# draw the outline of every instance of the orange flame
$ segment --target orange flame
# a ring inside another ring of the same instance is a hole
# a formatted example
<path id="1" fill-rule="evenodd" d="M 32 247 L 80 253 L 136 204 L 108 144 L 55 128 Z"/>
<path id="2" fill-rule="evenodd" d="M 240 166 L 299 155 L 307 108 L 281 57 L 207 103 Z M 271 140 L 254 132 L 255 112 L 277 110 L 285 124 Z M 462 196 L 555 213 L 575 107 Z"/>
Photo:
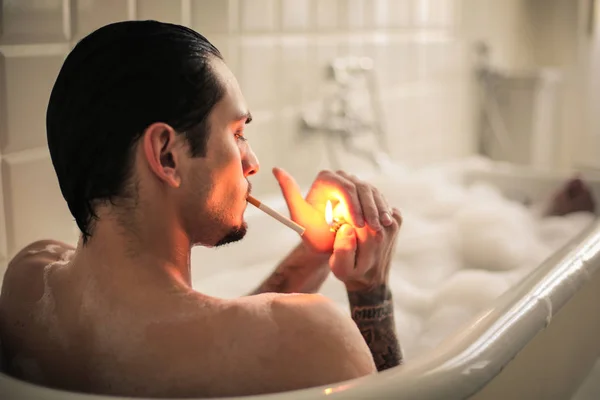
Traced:
<path id="1" fill-rule="evenodd" d="M 332 204 L 330 200 L 327 200 L 325 211 L 325 219 L 328 225 L 331 225 L 333 221 L 333 209 Z"/>

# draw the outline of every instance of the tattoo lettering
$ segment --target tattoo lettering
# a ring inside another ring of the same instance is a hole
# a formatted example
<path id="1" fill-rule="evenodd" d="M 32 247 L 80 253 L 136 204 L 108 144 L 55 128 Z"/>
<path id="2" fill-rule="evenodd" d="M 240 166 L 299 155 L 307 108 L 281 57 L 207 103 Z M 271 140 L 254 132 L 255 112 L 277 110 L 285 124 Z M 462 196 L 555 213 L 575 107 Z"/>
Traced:
<path id="1" fill-rule="evenodd" d="M 351 314 L 371 352 L 379 372 L 402 364 L 402 352 L 396 335 L 393 308 L 392 295 L 389 289 L 385 284 L 368 291 L 356 291 L 348 292 L 348 296 L 351 310 Z"/>
<path id="2" fill-rule="evenodd" d="M 387 301 L 381 305 L 377 307 L 367 306 L 357 306 L 353 308 L 352 313 L 352 317 L 356 322 L 356 320 L 367 321 L 377 321 L 382 320 L 391 315 L 393 316 L 393 303 Z"/>

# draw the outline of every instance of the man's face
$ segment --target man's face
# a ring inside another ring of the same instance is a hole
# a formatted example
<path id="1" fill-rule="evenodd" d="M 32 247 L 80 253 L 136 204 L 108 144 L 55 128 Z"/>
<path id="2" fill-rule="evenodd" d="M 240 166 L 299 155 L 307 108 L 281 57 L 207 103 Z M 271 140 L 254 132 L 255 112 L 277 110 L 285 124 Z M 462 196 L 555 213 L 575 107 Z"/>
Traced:
<path id="1" fill-rule="evenodd" d="M 247 178 L 258 171 L 259 163 L 244 135 L 244 128 L 251 118 L 237 81 L 226 65 L 218 59 L 213 59 L 211 63 L 216 76 L 224 87 L 224 96 L 214 107 L 208 118 L 209 125 L 206 156 L 185 159 L 181 184 L 180 210 L 183 223 L 194 244 L 200 244 L 208 246 L 217 246 L 242 239 L 247 229 L 243 216 L 247 203 L 246 199 L 250 191 L 250 184 Z"/>

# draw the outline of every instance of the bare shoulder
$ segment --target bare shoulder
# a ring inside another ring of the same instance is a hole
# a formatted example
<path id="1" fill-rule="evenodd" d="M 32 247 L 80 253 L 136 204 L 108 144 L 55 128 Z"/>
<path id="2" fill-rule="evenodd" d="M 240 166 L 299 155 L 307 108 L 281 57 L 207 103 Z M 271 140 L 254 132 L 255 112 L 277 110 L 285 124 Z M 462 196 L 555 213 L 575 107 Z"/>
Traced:
<path id="1" fill-rule="evenodd" d="M 71 256 L 75 249 L 74 247 L 61 241 L 51 240 L 38 240 L 26 246 L 13 257 L 8 266 L 16 266 L 30 262 L 40 261 L 38 264 L 46 260 L 51 262 L 65 259 Z"/>
<path id="2" fill-rule="evenodd" d="M 281 385 L 273 390 L 288 390 L 328 384 L 352 379 L 377 372 L 369 349 L 353 320 L 328 298 L 317 294 L 294 294 L 292 295 L 258 295 L 253 301 L 261 303 L 266 311 L 267 322 L 255 321 L 261 325 L 253 334 L 267 341 L 268 346 L 260 346 L 260 356 L 276 375 L 271 377 Z"/>
<path id="3" fill-rule="evenodd" d="M 11 259 L 4 274 L 0 296 L 0 307 L 9 300 L 18 295 L 20 301 L 29 297 L 35 297 L 43 292 L 42 274 L 47 266 L 56 263 L 66 263 L 72 256 L 75 250 L 74 247 L 62 242 L 53 240 L 41 240 L 32 243 L 21 250 Z"/>
<path id="4" fill-rule="evenodd" d="M 282 336 L 282 340 L 299 348 L 298 344 L 318 347 L 324 352 L 321 361 L 325 365 L 338 362 L 329 358 L 340 356 L 339 360 L 346 360 L 358 369 L 348 373 L 363 375 L 370 372 L 376 372 L 369 349 L 356 325 L 353 320 L 328 298 L 319 294 L 300 294 L 302 295 L 279 297 L 275 298 L 271 307 L 274 320 L 281 324 L 288 335 Z"/>

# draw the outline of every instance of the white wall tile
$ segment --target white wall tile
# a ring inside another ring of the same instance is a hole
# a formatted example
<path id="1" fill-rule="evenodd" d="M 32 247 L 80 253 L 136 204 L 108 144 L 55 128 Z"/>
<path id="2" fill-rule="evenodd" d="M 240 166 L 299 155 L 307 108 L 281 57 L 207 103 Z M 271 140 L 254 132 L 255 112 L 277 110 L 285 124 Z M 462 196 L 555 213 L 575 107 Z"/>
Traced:
<path id="1" fill-rule="evenodd" d="M 245 38 L 241 40 L 239 65 L 240 65 L 239 81 L 249 106 L 251 110 L 269 110 L 277 105 L 278 89 L 280 84 L 279 77 L 280 68 L 279 67 L 279 55 L 280 47 L 277 39 L 271 37 L 261 38 Z"/>
<path id="2" fill-rule="evenodd" d="M 309 39 L 305 37 L 296 38 L 282 39 L 281 43 L 280 80 L 278 96 L 281 104 L 288 106 L 291 105 L 299 107 L 308 96 L 308 91 L 307 80 L 310 79 L 307 75 L 307 71 L 309 67 Z"/>
<path id="3" fill-rule="evenodd" d="M 387 129 L 393 139 L 389 141 L 392 154 L 395 159 L 411 163 L 438 162 L 446 158 L 454 158 L 467 155 L 474 151 L 475 142 L 472 133 L 473 116 L 466 108 L 473 105 L 468 102 L 467 84 L 452 83 L 445 85 L 432 84 L 432 85 L 423 84 L 421 89 L 412 94 L 388 103 L 385 110 Z"/>
<path id="4" fill-rule="evenodd" d="M 372 28 L 391 28 L 408 27 L 411 22 L 411 0 L 369 0 L 364 3 L 365 26 Z"/>
<path id="5" fill-rule="evenodd" d="M 271 172 L 274 166 L 283 168 L 293 176 L 301 187 L 307 187 L 312 181 L 320 170 L 330 168 L 323 142 L 322 136 L 304 133 L 299 130 L 297 110 L 278 114 L 258 113 L 255 119 L 247 128 L 246 132 L 250 143 L 260 162 L 260 170 L 258 174 L 250 178 L 253 185 L 253 191 L 257 196 L 269 194 L 278 193 L 279 188 Z"/>
<path id="6" fill-rule="evenodd" d="M 281 27 L 283 31 L 295 31 L 308 30 L 311 26 L 312 0 L 281 0 Z"/>
<path id="7" fill-rule="evenodd" d="M 417 80 L 425 80 L 434 79 L 436 75 L 442 73 L 448 60 L 445 58 L 446 54 L 445 50 L 448 45 L 448 42 L 424 42 L 416 46 L 416 56 L 414 60 L 416 64 Z"/>
<path id="8" fill-rule="evenodd" d="M 436 2 L 433 20 L 435 25 L 445 28 L 451 28 L 458 24 L 457 23 L 456 15 L 458 14 L 459 6 L 454 0 L 440 0 Z"/>
<path id="9" fill-rule="evenodd" d="M 203 34 L 221 50 L 228 64 L 238 78 L 255 120 L 248 126 L 247 135 L 261 163 L 261 172 L 251 179 L 257 194 L 278 192 L 278 188 L 270 170 L 274 165 L 288 169 L 304 187 L 310 184 L 319 170 L 330 167 L 323 136 L 299 131 L 300 112 L 309 101 L 322 99 L 327 90 L 327 66 L 339 55 L 366 55 L 373 58 L 382 91 L 385 125 L 392 155 L 402 162 L 435 161 L 471 151 L 473 109 L 467 83 L 470 71 L 468 46 L 453 37 L 451 28 L 457 21 L 454 7 L 462 0 L 72 0 L 15 0 L 3 2 L 1 45 L 25 43 L 29 57 L 0 46 L 5 56 L 0 71 L 0 151 L 3 155 L 1 186 L 6 203 L 7 240 L 12 250 L 42 236 L 73 241 L 74 224 L 56 184 L 54 172 L 48 157 L 29 157 L 45 147 L 45 113 L 49 93 L 64 56 L 30 44 L 77 40 L 102 25 L 130 18 L 159 20 L 189 25 Z M 447 42 L 422 41 L 430 33 L 446 35 Z M 350 169 L 366 163 L 360 160 L 348 157 Z M 63 31 L 68 31 L 71 21 L 74 38 L 65 38 Z M 63 4 L 74 7 L 63 11 Z M 63 24 L 63 16 L 72 16 Z M 0 253 L 2 236 L 0 225 Z"/>
<path id="10" fill-rule="evenodd" d="M 434 0 L 421 0 L 414 3 L 413 12 L 413 18 L 415 25 L 422 27 L 430 26 L 434 24 L 434 15 L 436 11 L 436 5 Z"/>
<path id="11" fill-rule="evenodd" d="M 0 2 L 0 43 L 32 43 L 55 42 L 66 40 L 63 28 L 63 0 L 6 0 Z"/>
<path id="12" fill-rule="evenodd" d="M 455 23 L 455 9 L 457 9 L 457 5 L 455 0 L 419 0 L 413 4 L 413 15 L 415 26 L 424 27 L 451 28 Z"/>
<path id="13" fill-rule="evenodd" d="M 414 6 L 414 2 L 410 0 L 390 0 L 391 2 L 389 9 L 390 11 L 389 19 L 390 17 L 390 26 L 396 28 L 403 27 L 407 27 L 411 25 L 411 11 Z"/>
<path id="14" fill-rule="evenodd" d="M 346 53 L 346 48 L 338 39 L 327 36 L 312 38 L 309 41 L 309 46 L 308 53 L 310 58 L 307 68 L 304 73 L 305 96 L 304 101 L 315 101 L 321 99 L 327 92 L 329 86 L 325 83 L 328 78 L 329 80 L 330 70 L 329 68 L 332 61 Z"/>
<path id="15" fill-rule="evenodd" d="M 372 0 L 365 5 L 365 26 L 371 28 L 385 28 L 391 26 L 391 4 L 394 0 Z"/>
<path id="16" fill-rule="evenodd" d="M 10 185 L 6 185 L 6 189 L 2 184 L 3 170 L 3 166 L 1 161 L 0 164 L 0 214 L 3 218 L 0 218 L 0 274 L 4 274 L 3 273 L 2 267 L 6 265 L 8 255 L 7 248 L 6 216 L 4 204 L 5 191 L 8 196 L 11 190 Z"/>
<path id="17" fill-rule="evenodd" d="M 278 4 L 275 0 L 240 0 L 239 9 L 239 14 L 241 29 L 244 32 L 271 32 L 277 30 Z"/>
<path id="18" fill-rule="evenodd" d="M 402 38 L 391 36 L 380 36 L 364 44 L 365 48 L 364 53 L 373 59 L 375 72 L 382 88 L 396 88 L 401 85 L 414 81 L 417 75 L 417 64 L 415 59 L 415 55 L 418 45 L 411 41 Z"/>
<path id="19" fill-rule="evenodd" d="M 0 151 L 4 154 L 39 146 L 45 146 L 46 140 L 45 115 L 51 90 L 65 56 L 31 56 L 29 57 L 4 57 L 1 61 L 3 66 L 0 70 L 4 75 L 5 88 L 0 88 L 0 106 L 4 110 L 1 115 L 7 116 L 0 123 Z"/>
<path id="20" fill-rule="evenodd" d="M 315 15 L 317 28 L 321 30 L 332 30 L 338 27 L 338 0 L 317 0 L 316 3 L 316 17 Z"/>
<path id="21" fill-rule="evenodd" d="M 137 0 L 137 18 L 141 20 L 149 19 L 178 24 L 182 24 L 182 9 L 180 0 L 171 0 L 167 1 L 163 0 Z"/>
<path id="22" fill-rule="evenodd" d="M 441 44 L 435 57 L 437 57 L 436 64 L 438 67 L 436 71 L 436 75 L 445 79 L 455 77 L 473 76 L 473 72 L 470 64 L 472 59 L 473 50 L 470 42 L 454 41 L 446 41 Z"/>
<path id="23" fill-rule="evenodd" d="M 365 7 L 372 7 L 372 4 L 365 4 L 365 0 L 338 0 L 338 10 L 337 8 L 339 26 L 343 28 L 356 29 L 362 28 L 365 24 Z"/>
<path id="24" fill-rule="evenodd" d="M 342 53 L 349 56 L 363 56 L 365 53 L 365 44 L 368 40 L 365 35 L 351 33 L 344 40 L 340 40 L 340 49 L 342 49 Z"/>
<path id="25" fill-rule="evenodd" d="M 3 159 L 2 174 L 2 179 L 4 194 L 9 256 L 13 256 L 16 251 L 34 240 L 50 238 L 67 241 L 72 243 L 74 239 L 72 218 L 62 197 L 51 161 L 48 154 L 47 156 L 35 159 L 25 159 L 19 160 Z"/>
<path id="26" fill-rule="evenodd" d="M 395 159 L 402 161 L 405 153 L 411 151 L 410 145 L 419 141 L 418 135 L 423 111 L 420 103 L 415 101 L 413 96 L 404 96 L 400 97 L 392 98 L 385 102 L 383 111 L 385 122 L 384 126 L 388 135 L 388 141 L 390 145 L 390 152 Z"/>
<path id="27" fill-rule="evenodd" d="M 296 180 L 301 187 L 308 187 L 320 170 L 330 168 L 322 136 L 307 134 L 299 130 L 299 114 L 295 111 L 281 113 L 280 122 L 278 132 L 271 138 L 275 143 L 275 147 L 277 150 L 277 156 L 275 165 L 286 169 Z"/>
<path id="28" fill-rule="evenodd" d="M 581 168 L 592 168 L 598 173 L 600 173 L 600 135 L 595 134 L 593 135 L 586 135 L 583 139 L 577 150 L 580 155 L 579 159 L 576 162 L 576 167 Z"/>
<path id="29" fill-rule="evenodd" d="M 239 66 L 238 62 L 239 56 L 239 49 L 238 40 L 233 38 L 229 35 L 211 34 L 207 34 L 206 36 L 209 41 L 217 48 L 225 60 L 225 61 L 228 66 L 233 72 L 235 76 L 238 76 Z"/>
<path id="30" fill-rule="evenodd" d="M 231 15 L 232 13 L 230 0 L 212 1 L 214 0 L 192 0 L 191 7 L 191 27 L 202 34 L 213 33 L 227 33 L 235 30 L 237 21 L 232 21 Z"/>
<path id="31" fill-rule="evenodd" d="M 74 8 L 72 11 L 74 40 L 77 41 L 93 31 L 101 27 L 110 23 L 121 21 L 129 19 L 128 6 L 128 2 L 121 0 L 73 0 Z"/>
<path id="32" fill-rule="evenodd" d="M 318 69 L 322 70 L 322 72 L 318 79 L 322 81 L 326 78 L 325 69 L 336 57 L 341 56 L 343 52 L 342 48 L 344 47 L 338 38 L 333 38 L 325 36 L 324 37 L 320 37 L 315 40 L 316 50 L 315 65 L 316 63 Z"/>

